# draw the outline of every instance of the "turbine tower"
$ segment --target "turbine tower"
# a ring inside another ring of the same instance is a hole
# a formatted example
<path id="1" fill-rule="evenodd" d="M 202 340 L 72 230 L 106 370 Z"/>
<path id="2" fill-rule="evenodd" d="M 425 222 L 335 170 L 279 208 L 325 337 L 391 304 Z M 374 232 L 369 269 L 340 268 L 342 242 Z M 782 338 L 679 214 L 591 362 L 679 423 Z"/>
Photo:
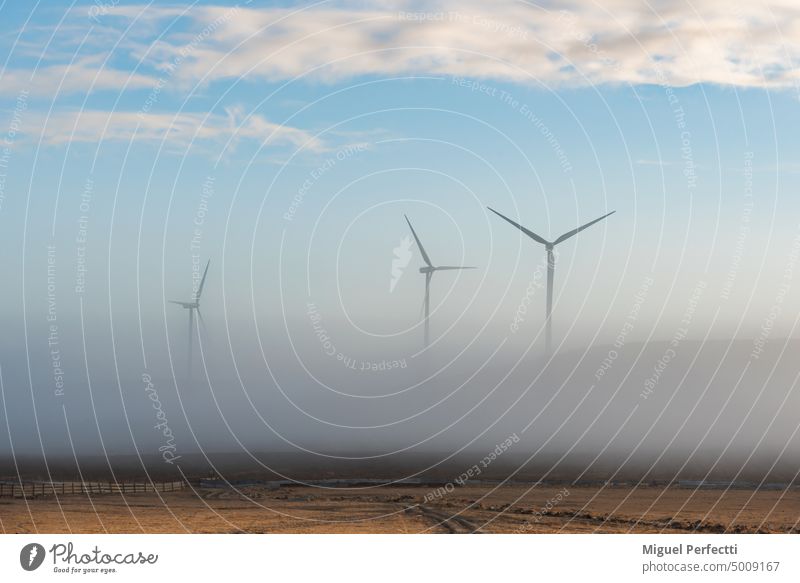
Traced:
<path id="1" fill-rule="evenodd" d="M 196 293 L 194 296 L 193 301 L 185 302 L 170 300 L 170 303 L 178 304 L 189 311 L 188 344 L 187 373 L 190 380 L 192 375 L 192 357 L 193 341 L 194 319 L 195 310 L 200 321 L 204 323 L 199 303 L 210 264 L 210 260 L 208 260 L 203 275 Z"/>
<path id="2" fill-rule="evenodd" d="M 612 211 L 605 215 L 568 232 L 563 234 L 552 242 L 548 241 L 505 216 L 490 207 L 486 207 L 491 211 L 512 225 L 516 227 L 530 238 L 544 245 L 547 253 L 547 283 L 546 306 L 546 352 L 550 355 L 552 346 L 552 302 L 555 259 L 553 248 L 558 244 L 572 237 L 581 231 L 606 218 L 616 211 Z"/>
<path id="3" fill-rule="evenodd" d="M 426 265 L 420 268 L 419 272 L 425 275 L 424 317 L 424 345 L 426 349 L 429 346 L 430 336 L 429 319 L 430 315 L 430 285 L 433 274 L 437 271 L 454 270 L 475 269 L 475 267 L 459 266 L 434 266 L 421 243 L 408 217 L 404 215 L 410 229 Z"/>

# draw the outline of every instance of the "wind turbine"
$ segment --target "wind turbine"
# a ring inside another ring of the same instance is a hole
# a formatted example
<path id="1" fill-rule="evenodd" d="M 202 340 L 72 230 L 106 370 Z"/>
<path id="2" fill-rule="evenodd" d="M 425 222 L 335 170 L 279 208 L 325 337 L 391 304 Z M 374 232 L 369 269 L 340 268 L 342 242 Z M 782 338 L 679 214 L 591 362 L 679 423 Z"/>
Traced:
<path id="1" fill-rule="evenodd" d="M 552 320 L 551 316 L 552 308 L 553 281 L 554 277 L 555 259 L 553 248 L 558 244 L 572 237 L 581 231 L 606 218 L 616 211 L 613 211 L 605 215 L 568 232 L 563 234 L 553 241 L 548 241 L 505 216 L 490 207 L 486 207 L 491 211 L 512 225 L 516 227 L 532 239 L 544 245 L 547 252 L 547 283 L 546 306 L 546 350 L 548 354 L 551 352 L 552 340 Z"/>
<path id="2" fill-rule="evenodd" d="M 187 366 L 189 379 L 191 378 L 192 368 L 192 355 L 193 341 L 194 319 L 194 312 L 196 311 L 200 321 L 204 323 L 199 303 L 210 263 L 208 259 L 201 281 L 192 302 L 185 302 L 170 300 L 170 303 L 178 304 L 184 308 L 189 310 L 188 347 L 188 355 Z"/>
<path id="3" fill-rule="evenodd" d="M 430 310 L 430 285 L 433 274 L 437 271 L 454 270 L 475 269 L 475 267 L 457 266 L 434 266 L 421 243 L 408 217 L 404 215 L 410 229 L 426 265 L 423 267 L 419 268 L 419 272 L 425 275 L 424 317 L 424 344 L 426 348 L 429 346 L 430 334 L 429 324 Z"/>

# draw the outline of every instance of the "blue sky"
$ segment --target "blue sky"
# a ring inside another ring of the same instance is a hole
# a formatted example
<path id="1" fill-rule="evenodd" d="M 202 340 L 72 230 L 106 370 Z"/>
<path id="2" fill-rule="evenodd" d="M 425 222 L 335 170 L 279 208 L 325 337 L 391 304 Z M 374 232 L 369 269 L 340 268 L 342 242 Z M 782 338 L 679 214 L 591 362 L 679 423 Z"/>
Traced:
<path id="1" fill-rule="evenodd" d="M 302 290 L 304 273 L 291 271 L 312 252 L 320 254 L 314 269 L 335 276 L 330 258 L 324 257 L 352 221 L 350 261 L 368 268 L 341 271 L 352 281 L 382 289 L 393 245 L 405 234 L 402 213 L 411 214 L 437 246 L 484 268 L 479 280 L 462 283 L 491 306 L 502 300 L 511 274 L 524 285 L 526 265 L 534 265 L 541 252 L 484 214 L 487 203 L 515 216 L 531 228 L 552 235 L 616 208 L 614 220 L 565 248 L 569 279 L 591 277 L 593 292 L 605 307 L 625 300 L 619 277 L 630 277 L 632 286 L 651 269 L 682 290 L 674 310 L 699 276 L 718 280 L 731 264 L 730 244 L 741 230 L 745 159 L 751 151 L 756 203 L 741 270 L 751 278 L 761 268 L 778 272 L 795 230 L 796 148 L 797 98 L 790 55 L 769 32 L 781 35 L 780 3 L 729 15 L 721 3 L 707 2 L 694 18 L 667 1 L 649 11 L 575 6 L 556 9 L 506 1 L 490 13 L 476 4 L 419 8 L 411 3 L 353 3 L 148 6 L 100 1 L 94 4 L 4 4 L 2 44 L 7 51 L 2 92 L 9 124 L 21 91 L 26 99 L 6 188 L 4 237 L 9 245 L 20 243 L 24 193 L 30 192 L 29 241 L 54 227 L 65 262 L 71 262 L 76 201 L 90 176 L 93 182 L 90 288 L 104 288 L 102 253 L 109 245 L 126 260 L 163 258 L 165 289 L 181 294 L 190 266 L 187 246 L 203 180 L 213 174 L 216 191 L 204 229 L 203 254 L 223 262 L 234 280 L 266 286 L 276 275 L 261 266 L 250 275 L 254 242 L 270 256 L 285 232 L 289 290 Z M 309 175 L 337 154 L 346 158 L 313 183 L 291 222 L 281 218 Z M 367 321 L 387 312 L 385 293 L 375 301 L 353 294 Z M 584 293 L 561 285 L 562 301 L 580 307 Z M 684 174 L 687 162 L 696 165 L 694 188 Z M 611 278 L 596 279 L 601 258 Z M 319 230 L 311 242 L 308 231 L 319 220 Z M 133 246 L 141 222 L 144 240 Z M 710 35 L 692 34 L 704 25 Z"/>
<path id="2" fill-rule="evenodd" d="M 412 356 L 419 346 L 422 280 L 417 249 L 395 290 L 389 291 L 394 250 L 409 233 L 402 216 L 408 214 L 432 257 L 439 263 L 476 265 L 477 271 L 436 275 L 433 292 L 434 336 L 454 354 L 470 338 L 484 339 L 489 347 L 509 335 L 509 326 L 543 257 L 543 250 L 485 211 L 489 205 L 549 238 L 615 209 L 617 214 L 559 247 L 556 287 L 557 340 L 572 349 L 614 341 L 645 278 L 655 278 L 632 338 L 671 339 L 699 281 L 709 286 L 688 335 L 694 338 L 751 339 L 758 334 L 793 266 L 792 245 L 800 230 L 796 37 L 790 2 L 759 3 L 734 10 L 719 0 L 691 4 L 667 0 L 646 7 L 611 1 L 592 6 L 504 1 L 495 4 L 383 2 L 133 4 L 129 2 L 0 3 L 0 140 L 7 140 L 0 195 L 0 242 L 9 282 L 0 316 L 8 330 L 6 350 L 46 332 L 47 245 L 56 247 L 58 313 L 64 335 L 78 343 L 82 311 L 86 336 L 104 349 L 113 343 L 133 370 L 170 363 L 173 373 L 184 357 L 186 314 L 167 299 L 189 299 L 196 266 L 212 260 L 203 313 L 221 354 L 293 340 L 319 353 L 307 315 L 309 302 L 319 307 L 329 328 L 351 352 Z M 535 292 L 520 344 L 541 344 L 543 292 Z M 771 335 L 792 338 L 800 302 L 789 294 Z M 86 287 L 78 294 L 75 286 L 79 266 L 86 266 Z"/>

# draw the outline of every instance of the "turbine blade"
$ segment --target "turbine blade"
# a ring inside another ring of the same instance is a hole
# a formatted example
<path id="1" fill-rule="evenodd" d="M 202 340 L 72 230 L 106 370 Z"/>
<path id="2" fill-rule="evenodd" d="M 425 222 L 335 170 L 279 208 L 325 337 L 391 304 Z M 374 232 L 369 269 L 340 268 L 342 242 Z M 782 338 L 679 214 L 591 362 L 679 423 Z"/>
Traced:
<path id="1" fill-rule="evenodd" d="M 491 211 L 512 225 L 516 227 L 531 238 L 540 243 L 546 245 L 550 245 L 550 242 L 549 242 L 543 238 L 503 215 L 490 207 L 486 207 Z"/>
<path id="2" fill-rule="evenodd" d="M 205 268 L 204 273 L 199 286 L 196 298 L 196 301 L 199 301 L 200 297 L 202 293 L 207 274 L 209 267 L 210 263 L 210 259 L 209 259 Z"/>
<path id="3" fill-rule="evenodd" d="M 204 319 L 201 311 L 199 307 L 199 306 L 194 309 L 197 311 L 198 320 L 205 330 L 206 327 Z"/>
<path id="4" fill-rule="evenodd" d="M 615 213 L 615 211 L 611 211 L 611 212 L 590 222 L 575 229 L 564 234 L 559 237 L 554 241 L 553 246 L 573 236 L 579 232 L 587 228 L 611 215 Z"/>
<path id="5" fill-rule="evenodd" d="M 433 267 L 432 263 L 420 241 L 413 227 L 410 222 L 410 221 L 406 215 L 404 216 L 408 224 L 416 242 L 424 261 L 429 267 Z"/>
<path id="6" fill-rule="evenodd" d="M 470 266 L 441 266 L 433 268 L 436 270 L 459 270 L 476 269 L 476 267 Z"/>

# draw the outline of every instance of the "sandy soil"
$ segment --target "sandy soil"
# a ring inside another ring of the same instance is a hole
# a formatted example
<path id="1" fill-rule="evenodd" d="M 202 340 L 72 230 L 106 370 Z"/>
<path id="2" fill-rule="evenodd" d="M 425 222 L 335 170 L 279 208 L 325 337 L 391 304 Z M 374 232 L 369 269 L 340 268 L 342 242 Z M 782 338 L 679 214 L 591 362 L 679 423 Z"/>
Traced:
<path id="1" fill-rule="evenodd" d="M 237 490 L 203 489 L 157 494 L 44 497 L 29 500 L 0 498 L 0 526 L 5 533 L 187 533 L 431 533 L 678 532 L 800 532 L 800 491 L 700 490 L 656 487 L 518 486 L 473 485 L 436 493 L 436 487 L 413 486 L 354 489 L 306 487 L 282 487 L 276 490 L 252 486 Z"/>

